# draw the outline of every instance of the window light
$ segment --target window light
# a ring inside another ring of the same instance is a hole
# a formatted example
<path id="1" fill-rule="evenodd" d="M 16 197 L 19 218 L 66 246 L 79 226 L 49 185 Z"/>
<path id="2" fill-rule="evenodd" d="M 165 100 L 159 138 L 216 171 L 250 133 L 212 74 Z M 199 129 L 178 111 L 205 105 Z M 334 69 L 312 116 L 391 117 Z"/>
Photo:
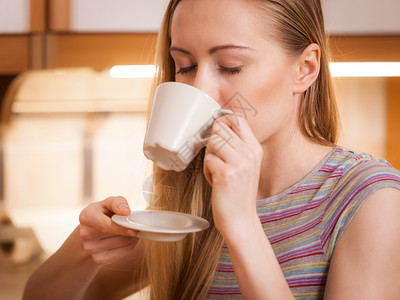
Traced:
<path id="1" fill-rule="evenodd" d="M 335 62 L 330 64 L 330 69 L 332 77 L 400 77 L 400 62 Z"/>
<path id="2" fill-rule="evenodd" d="M 118 65 L 111 68 L 109 73 L 112 78 L 152 78 L 155 76 L 156 72 L 156 67 L 153 65 Z"/>

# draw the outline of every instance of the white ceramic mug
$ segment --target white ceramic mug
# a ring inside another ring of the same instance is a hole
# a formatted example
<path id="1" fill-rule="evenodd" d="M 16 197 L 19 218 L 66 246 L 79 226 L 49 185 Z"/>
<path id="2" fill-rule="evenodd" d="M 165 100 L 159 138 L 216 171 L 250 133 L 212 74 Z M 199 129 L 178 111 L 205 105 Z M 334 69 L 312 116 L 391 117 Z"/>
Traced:
<path id="1" fill-rule="evenodd" d="M 146 157 L 154 162 L 156 165 L 165 170 L 173 170 L 178 172 L 184 170 L 207 143 L 210 136 L 206 136 L 215 119 L 226 114 L 232 114 L 232 111 L 222 109 L 218 103 L 208 95 L 202 91 L 192 86 L 186 84 L 174 82 L 166 82 L 158 86 L 155 92 L 145 137 L 143 149 Z"/>

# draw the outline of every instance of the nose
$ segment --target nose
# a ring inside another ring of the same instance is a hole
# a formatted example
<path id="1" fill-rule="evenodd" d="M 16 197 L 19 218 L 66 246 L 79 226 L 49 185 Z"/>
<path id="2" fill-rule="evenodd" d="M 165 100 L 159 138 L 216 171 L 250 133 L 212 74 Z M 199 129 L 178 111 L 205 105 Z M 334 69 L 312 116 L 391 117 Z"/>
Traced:
<path id="1" fill-rule="evenodd" d="M 201 90 L 207 94 L 211 97 L 221 105 L 220 100 L 220 96 L 217 77 L 216 79 L 212 73 L 207 71 L 207 69 L 198 67 L 194 80 L 192 84 L 195 87 Z"/>

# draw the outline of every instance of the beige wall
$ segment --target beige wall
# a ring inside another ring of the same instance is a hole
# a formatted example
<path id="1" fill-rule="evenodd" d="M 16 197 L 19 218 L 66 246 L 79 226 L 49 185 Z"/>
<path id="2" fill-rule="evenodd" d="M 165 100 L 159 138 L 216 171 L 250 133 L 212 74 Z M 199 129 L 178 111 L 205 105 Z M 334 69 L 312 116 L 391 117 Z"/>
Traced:
<path id="1" fill-rule="evenodd" d="M 364 151 L 379 157 L 386 158 L 386 124 L 387 102 L 387 78 L 335 78 L 336 86 L 338 106 L 341 119 L 341 133 L 339 143 L 344 146 L 351 148 L 357 151 Z"/>
<path id="2" fill-rule="evenodd" d="M 151 85 L 151 79 L 113 79 L 105 72 L 96 72 L 91 69 L 77 69 L 32 71 L 25 74 L 13 93 L 15 100 L 10 108 L 14 112 L 3 137 L 5 202 L 8 209 L 31 209 L 46 208 L 55 209 L 81 206 L 93 201 L 97 201 L 113 195 L 125 196 L 135 207 L 144 208 L 142 188 L 147 172 L 148 164 L 142 152 L 142 145 L 145 132 L 147 103 Z M 89 149 L 89 157 L 85 156 L 85 149 Z"/>
<path id="3" fill-rule="evenodd" d="M 146 118 L 144 113 L 121 114 L 115 113 L 101 118 L 100 122 L 83 116 L 63 116 L 59 117 L 27 116 L 20 116 L 15 119 L 7 132 L 4 141 L 5 175 L 5 197 L 7 208 L 12 209 L 48 208 L 61 209 L 83 205 L 90 201 L 97 201 L 113 195 L 125 196 L 135 208 L 144 208 L 142 188 L 149 165 L 142 152 L 142 144 L 144 137 Z M 93 153 L 92 182 L 92 192 L 90 199 L 85 199 L 84 190 L 83 160 L 84 134 L 89 122 L 97 122 L 91 145 Z"/>

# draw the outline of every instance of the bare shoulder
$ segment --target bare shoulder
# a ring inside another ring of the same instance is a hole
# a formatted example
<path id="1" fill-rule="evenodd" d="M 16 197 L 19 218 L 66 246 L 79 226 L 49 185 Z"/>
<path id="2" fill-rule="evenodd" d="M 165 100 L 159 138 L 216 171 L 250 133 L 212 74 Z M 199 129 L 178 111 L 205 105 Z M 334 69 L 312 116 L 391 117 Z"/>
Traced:
<path id="1" fill-rule="evenodd" d="M 88 287 L 85 299 L 112 299 L 117 298 L 122 299 L 138 291 L 146 286 L 147 282 L 144 258 L 144 240 L 139 240 L 132 253 L 116 261 L 111 264 L 103 265 L 98 272 L 89 287 Z"/>
<path id="2" fill-rule="evenodd" d="M 400 292 L 398 285 L 400 278 L 400 190 L 389 188 L 379 190 L 371 195 L 360 208 L 339 241 L 333 253 L 325 295 L 325 299 L 400 299 Z"/>

